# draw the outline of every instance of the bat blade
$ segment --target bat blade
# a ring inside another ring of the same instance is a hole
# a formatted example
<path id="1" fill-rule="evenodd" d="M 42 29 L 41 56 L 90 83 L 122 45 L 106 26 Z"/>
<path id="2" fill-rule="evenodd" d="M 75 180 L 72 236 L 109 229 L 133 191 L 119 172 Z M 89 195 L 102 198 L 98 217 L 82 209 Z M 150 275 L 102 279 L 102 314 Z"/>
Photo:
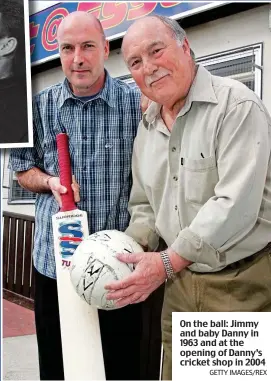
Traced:
<path id="1" fill-rule="evenodd" d="M 59 309 L 63 358 L 65 380 L 105 380 L 105 374 L 99 322 L 97 309 L 88 305 L 77 295 L 71 283 L 69 269 L 71 262 L 72 256 L 78 245 L 88 234 L 88 230 L 87 213 L 76 208 L 73 198 L 73 194 L 70 186 L 71 182 L 71 169 L 68 148 L 68 140 L 66 134 L 61 134 L 57 136 L 59 162 L 60 166 L 60 178 L 61 184 L 67 187 L 68 191 L 64 198 L 62 196 L 62 206 L 61 211 L 52 217 L 53 225 L 54 246 L 56 266 Z"/>

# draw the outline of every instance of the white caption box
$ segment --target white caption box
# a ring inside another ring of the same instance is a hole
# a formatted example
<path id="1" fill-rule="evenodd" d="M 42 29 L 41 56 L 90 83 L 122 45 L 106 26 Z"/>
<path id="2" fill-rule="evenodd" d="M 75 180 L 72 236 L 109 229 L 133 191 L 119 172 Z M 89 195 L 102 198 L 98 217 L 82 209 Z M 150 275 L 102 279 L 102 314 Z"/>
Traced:
<path id="1" fill-rule="evenodd" d="M 238 378 L 242 381 L 253 380 L 271 380 L 271 313 L 234 312 L 212 313 L 203 312 L 191 313 L 180 313 L 174 312 L 172 315 L 172 380 L 191 379 L 199 377 L 201 381 L 218 380 L 237 380 Z"/>

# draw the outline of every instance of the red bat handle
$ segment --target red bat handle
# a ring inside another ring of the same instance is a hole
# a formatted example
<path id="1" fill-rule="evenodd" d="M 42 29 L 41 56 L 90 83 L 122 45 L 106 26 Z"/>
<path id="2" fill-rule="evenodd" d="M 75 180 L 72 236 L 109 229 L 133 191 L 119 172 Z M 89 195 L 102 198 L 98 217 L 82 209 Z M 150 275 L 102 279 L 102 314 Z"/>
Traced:
<path id="1" fill-rule="evenodd" d="M 62 205 L 60 211 L 64 212 L 77 209 L 74 199 L 74 195 L 71 187 L 72 181 L 71 163 L 70 158 L 69 152 L 68 135 L 64 133 L 56 135 L 57 145 L 58 157 L 60 172 L 60 183 L 67 188 L 67 193 L 61 195 Z"/>

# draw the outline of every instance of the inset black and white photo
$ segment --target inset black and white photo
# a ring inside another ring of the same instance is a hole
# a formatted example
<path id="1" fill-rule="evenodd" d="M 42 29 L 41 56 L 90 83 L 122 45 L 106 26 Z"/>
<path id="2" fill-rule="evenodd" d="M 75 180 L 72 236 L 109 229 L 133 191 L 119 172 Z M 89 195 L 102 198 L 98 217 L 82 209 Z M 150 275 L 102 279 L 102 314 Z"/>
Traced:
<path id="1" fill-rule="evenodd" d="M 0 148 L 31 146 L 33 142 L 32 131 L 31 83 L 30 64 L 29 24 L 28 4 L 27 0 L 0 0 Z"/>

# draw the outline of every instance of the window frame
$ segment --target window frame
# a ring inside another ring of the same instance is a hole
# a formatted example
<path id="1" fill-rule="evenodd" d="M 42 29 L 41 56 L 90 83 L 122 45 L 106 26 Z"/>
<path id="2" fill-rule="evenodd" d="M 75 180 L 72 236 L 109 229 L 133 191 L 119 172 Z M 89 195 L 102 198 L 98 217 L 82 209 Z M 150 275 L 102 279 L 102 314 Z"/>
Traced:
<path id="1" fill-rule="evenodd" d="M 255 59 L 254 65 L 255 69 L 255 76 L 254 80 L 255 84 L 255 88 L 254 92 L 262 100 L 262 86 L 263 68 L 262 64 L 263 58 L 263 43 L 256 43 L 238 48 L 224 51 L 214 54 L 200 57 L 196 59 L 196 62 L 199 63 L 208 68 L 208 65 L 210 65 L 234 60 L 239 58 L 251 56 L 254 51 Z"/>
<path id="2" fill-rule="evenodd" d="M 9 184 L 8 197 L 7 204 L 10 205 L 24 205 L 28 204 L 31 205 L 35 204 L 36 200 L 36 195 L 37 194 L 33 193 L 33 198 L 24 198 L 26 199 L 18 198 L 13 198 L 12 195 L 13 185 L 13 181 L 15 180 L 18 182 L 14 176 L 14 171 L 12 170 L 10 170 L 9 179 Z"/>

